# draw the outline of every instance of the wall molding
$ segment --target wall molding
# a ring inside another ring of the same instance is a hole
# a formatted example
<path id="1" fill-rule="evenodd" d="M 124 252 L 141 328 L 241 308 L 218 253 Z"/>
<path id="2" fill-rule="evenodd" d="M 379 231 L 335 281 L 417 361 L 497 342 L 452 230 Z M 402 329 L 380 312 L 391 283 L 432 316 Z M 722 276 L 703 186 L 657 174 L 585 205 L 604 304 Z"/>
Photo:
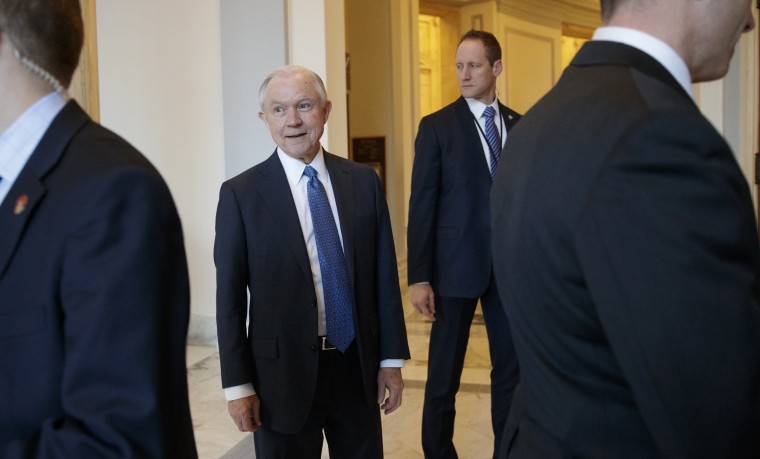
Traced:
<path id="1" fill-rule="evenodd" d="M 588 0 L 498 0 L 498 12 L 517 18 L 534 23 L 561 29 L 563 24 L 571 24 L 591 28 L 595 28 L 601 25 L 601 15 L 598 1 Z"/>

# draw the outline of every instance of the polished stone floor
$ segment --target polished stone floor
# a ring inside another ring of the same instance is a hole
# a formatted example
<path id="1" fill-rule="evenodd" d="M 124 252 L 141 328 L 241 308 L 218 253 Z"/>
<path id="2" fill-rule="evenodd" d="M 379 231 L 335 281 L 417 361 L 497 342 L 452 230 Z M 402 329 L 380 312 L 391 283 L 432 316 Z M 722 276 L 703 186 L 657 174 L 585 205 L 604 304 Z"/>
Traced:
<path id="1" fill-rule="evenodd" d="M 189 346 L 187 356 L 191 404 L 197 447 L 201 459 L 231 459 L 254 458 L 252 435 L 239 432 L 227 412 L 226 403 L 221 389 L 218 353 L 214 347 Z M 490 366 L 485 328 L 478 314 L 472 327 L 460 392 L 457 399 L 457 419 L 454 440 L 460 459 L 484 459 L 492 457 L 493 435 L 490 422 L 490 389 L 489 380 Z M 405 304 L 407 323 L 407 328 L 412 360 L 408 361 L 402 372 L 405 382 L 402 406 L 395 412 L 383 418 L 383 429 L 385 457 L 402 459 L 423 458 L 420 441 L 421 412 L 426 375 L 427 351 L 430 322 L 412 310 L 411 306 Z M 322 457 L 329 458 L 325 445 Z"/>

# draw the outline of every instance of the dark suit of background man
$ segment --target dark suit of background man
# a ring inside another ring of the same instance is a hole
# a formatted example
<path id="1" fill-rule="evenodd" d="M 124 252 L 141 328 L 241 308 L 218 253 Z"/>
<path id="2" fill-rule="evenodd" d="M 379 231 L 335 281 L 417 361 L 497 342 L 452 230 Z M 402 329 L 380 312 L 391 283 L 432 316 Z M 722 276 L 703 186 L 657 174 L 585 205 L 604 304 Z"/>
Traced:
<path id="1" fill-rule="evenodd" d="M 760 263 L 756 225 L 748 185 L 727 143 L 700 113 L 691 96 L 691 83 L 723 77 L 738 38 L 753 27 L 750 0 L 622 0 L 601 2 L 605 25 L 583 46 L 555 87 L 525 115 L 505 148 L 505 162 L 496 175 L 492 197 L 494 259 L 499 290 L 504 296 L 521 370 L 504 439 L 504 457 L 760 458 Z"/>
<path id="2" fill-rule="evenodd" d="M 502 71 L 501 48 L 495 37 L 488 32 L 470 31 L 462 37 L 456 52 L 456 70 L 462 96 L 451 104 L 421 120 L 415 146 L 408 225 L 408 275 L 412 303 L 417 311 L 434 320 L 430 336 L 428 371 L 422 422 L 422 442 L 426 458 L 457 458 L 452 440 L 455 414 L 455 397 L 458 390 L 472 321 L 478 299 L 481 303 L 488 335 L 491 360 L 492 423 L 497 448 L 509 409 L 512 392 L 518 378 L 518 369 L 508 325 L 492 275 L 490 235 L 490 193 L 492 181 L 491 168 L 496 166 L 501 148 L 507 139 L 507 133 L 519 119 L 519 115 L 500 103 L 496 96 L 496 79 Z M 487 141 L 487 129 L 484 111 L 488 105 L 495 110 L 494 122 L 498 146 L 490 147 Z"/>
<path id="3" fill-rule="evenodd" d="M 223 386 L 229 402 L 229 413 L 241 431 L 253 431 L 257 458 L 320 458 L 324 431 L 332 458 L 381 458 L 383 454 L 379 406 L 388 414 L 400 406 L 403 386 L 400 367 L 409 356 L 392 234 L 386 202 L 375 170 L 325 152 L 319 142 L 331 108 L 321 79 L 313 71 L 297 66 L 285 66 L 267 76 L 260 90 L 260 115 L 278 147 L 269 159 L 222 184 L 216 223 L 215 261 L 217 269 L 217 319 Z M 355 338 L 344 352 L 325 339 L 335 332 L 329 324 L 327 287 L 334 276 L 325 277 L 318 228 L 312 224 L 312 211 L 307 189 L 313 183 L 306 174 L 313 168 L 325 189 L 343 247 L 337 259 L 344 264 L 350 282 L 348 321 L 353 324 Z M 246 306 L 246 291 L 250 292 L 250 304 Z M 246 314 L 251 320 L 246 331 Z"/>
<path id="4" fill-rule="evenodd" d="M 171 195 L 160 175 L 142 155 L 122 139 L 93 122 L 65 92 L 77 65 L 83 41 L 83 24 L 78 0 L 0 0 L 0 251 L 0 457 L 141 458 L 196 457 L 187 393 L 185 343 L 189 317 L 189 286 L 181 226 Z"/>

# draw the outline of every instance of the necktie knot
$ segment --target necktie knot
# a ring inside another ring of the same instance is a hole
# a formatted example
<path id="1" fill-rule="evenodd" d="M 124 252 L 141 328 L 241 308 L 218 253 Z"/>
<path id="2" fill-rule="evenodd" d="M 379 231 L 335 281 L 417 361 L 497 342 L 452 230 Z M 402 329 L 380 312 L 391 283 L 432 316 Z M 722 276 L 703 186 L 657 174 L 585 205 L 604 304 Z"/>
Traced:
<path id="1" fill-rule="evenodd" d="M 304 175 L 306 175 L 309 179 L 316 178 L 318 174 L 316 170 L 311 166 L 307 165 L 304 170 Z"/>
<path id="2" fill-rule="evenodd" d="M 487 106 L 483 113 L 483 115 L 488 122 L 488 120 L 492 120 L 495 116 L 495 109 L 491 106 Z"/>

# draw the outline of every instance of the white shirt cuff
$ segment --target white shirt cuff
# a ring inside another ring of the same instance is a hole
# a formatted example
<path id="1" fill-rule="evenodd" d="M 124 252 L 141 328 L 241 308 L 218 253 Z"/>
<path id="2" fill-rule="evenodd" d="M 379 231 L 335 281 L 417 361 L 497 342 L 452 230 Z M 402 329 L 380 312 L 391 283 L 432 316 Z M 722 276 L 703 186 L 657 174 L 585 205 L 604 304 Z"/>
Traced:
<path id="1" fill-rule="evenodd" d="M 225 397 L 227 401 L 231 401 L 247 397 L 256 394 L 256 393 L 251 382 L 246 384 L 224 388 Z"/>
<path id="2" fill-rule="evenodd" d="M 380 361 L 380 368 L 384 368 L 388 367 L 393 368 L 403 368 L 404 366 L 404 360 L 402 359 L 385 359 Z"/>
<path id="3" fill-rule="evenodd" d="M 256 394 L 252 384 L 248 383 L 246 384 L 224 388 L 224 392 L 226 400 L 229 401 L 240 399 Z M 404 368 L 404 359 L 385 359 L 380 362 L 380 367 L 383 368 L 387 367 L 394 368 Z"/>

